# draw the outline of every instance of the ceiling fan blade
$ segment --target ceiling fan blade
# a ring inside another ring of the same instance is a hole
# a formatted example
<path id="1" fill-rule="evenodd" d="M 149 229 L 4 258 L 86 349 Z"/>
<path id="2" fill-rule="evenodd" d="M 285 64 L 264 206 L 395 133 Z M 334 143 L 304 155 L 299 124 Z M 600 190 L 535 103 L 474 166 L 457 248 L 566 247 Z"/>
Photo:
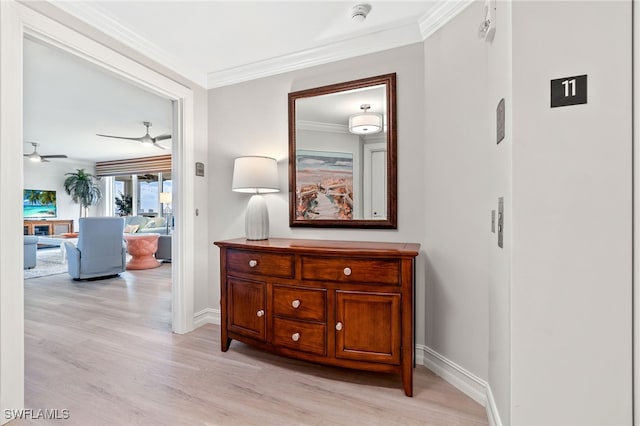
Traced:
<path id="1" fill-rule="evenodd" d="M 159 144 L 154 142 L 153 145 L 155 147 L 163 150 L 167 150 L 170 149 Z"/>
<path id="2" fill-rule="evenodd" d="M 43 159 L 56 158 L 68 158 L 67 155 L 41 155 L 40 157 Z"/>
<path id="3" fill-rule="evenodd" d="M 99 134 L 95 134 L 98 136 L 112 138 L 128 140 L 133 140 L 141 142 L 143 138 L 125 137 L 118 136 Z"/>
<path id="4" fill-rule="evenodd" d="M 51 162 L 45 158 L 42 156 L 40 162 Z"/>
<path id="5" fill-rule="evenodd" d="M 164 135 L 160 135 L 153 138 L 156 141 L 164 140 L 173 138 L 171 134 L 162 134 Z"/>

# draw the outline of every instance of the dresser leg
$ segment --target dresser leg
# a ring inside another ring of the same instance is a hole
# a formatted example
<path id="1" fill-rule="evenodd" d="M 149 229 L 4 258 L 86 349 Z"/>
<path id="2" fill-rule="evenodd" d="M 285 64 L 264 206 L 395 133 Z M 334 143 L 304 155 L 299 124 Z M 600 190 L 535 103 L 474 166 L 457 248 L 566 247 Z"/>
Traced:
<path id="1" fill-rule="evenodd" d="M 229 345 L 231 345 L 231 339 L 222 337 L 224 338 L 222 338 L 221 346 L 222 352 L 227 352 L 225 351 L 229 350 Z"/>
<path id="2" fill-rule="evenodd" d="M 413 396 L 413 369 L 411 365 L 412 364 L 406 365 L 406 362 L 402 369 L 402 382 L 404 391 L 406 396 L 411 397 Z"/>

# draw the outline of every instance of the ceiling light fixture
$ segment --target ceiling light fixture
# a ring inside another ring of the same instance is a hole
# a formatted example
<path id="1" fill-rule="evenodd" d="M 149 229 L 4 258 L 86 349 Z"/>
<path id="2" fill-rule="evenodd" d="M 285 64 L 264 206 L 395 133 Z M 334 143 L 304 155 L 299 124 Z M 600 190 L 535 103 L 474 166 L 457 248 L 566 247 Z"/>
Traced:
<path id="1" fill-rule="evenodd" d="M 353 115 L 349 117 L 349 131 L 352 133 L 361 135 L 378 133 L 382 131 L 382 116 L 379 114 L 367 112 L 371 108 L 369 104 L 364 104 L 359 107 L 363 110 L 363 113 Z"/>
<path id="2" fill-rule="evenodd" d="M 364 22 L 367 16 L 372 9 L 371 5 L 367 4 L 359 4 L 352 7 L 350 14 L 351 18 L 355 22 Z"/>

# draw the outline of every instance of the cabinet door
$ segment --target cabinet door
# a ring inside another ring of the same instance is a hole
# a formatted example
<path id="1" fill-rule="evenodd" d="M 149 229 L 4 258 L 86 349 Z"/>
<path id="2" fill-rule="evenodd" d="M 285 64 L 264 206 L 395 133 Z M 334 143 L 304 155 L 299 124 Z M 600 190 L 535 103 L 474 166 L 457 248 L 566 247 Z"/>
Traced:
<path id="1" fill-rule="evenodd" d="M 71 232 L 71 228 L 69 223 L 57 223 L 53 224 L 54 231 L 53 232 L 54 235 L 58 235 Z"/>
<path id="2" fill-rule="evenodd" d="M 396 364 L 400 363 L 401 337 L 401 322 L 400 307 L 401 295 L 393 293 L 372 293 L 337 290 L 336 295 L 336 322 L 335 326 L 336 346 L 336 358 Z"/>
<path id="3" fill-rule="evenodd" d="M 265 283 L 238 279 L 229 277 L 228 282 L 228 331 L 240 334 L 260 340 L 265 342 L 266 336 L 265 330 L 266 306 L 265 302 L 266 298 Z"/>

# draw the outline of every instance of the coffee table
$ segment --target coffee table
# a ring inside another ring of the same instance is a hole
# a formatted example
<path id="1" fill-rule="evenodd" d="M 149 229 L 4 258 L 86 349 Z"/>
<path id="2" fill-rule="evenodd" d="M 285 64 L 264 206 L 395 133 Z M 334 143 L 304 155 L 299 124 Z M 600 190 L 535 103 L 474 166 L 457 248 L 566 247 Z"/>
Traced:
<path id="1" fill-rule="evenodd" d="M 64 242 L 70 242 L 77 246 L 78 238 L 71 238 L 61 235 L 52 235 L 48 236 L 38 236 L 38 244 L 44 244 L 48 245 L 57 246 L 60 248 L 62 259 L 62 263 L 66 263 L 66 250 L 64 246 Z"/>
<path id="2" fill-rule="evenodd" d="M 149 269 L 161 266 L 161 262 L 157 261 L 154 256 L 158 247 L 158 241 L 160 234 L 154 233 L 146 233 L 142 234 L 125 234 L 124 238 L 127 243 L 127 251 L 132 257 L 126 265 L 126 269 L 131 270 Z"/>

